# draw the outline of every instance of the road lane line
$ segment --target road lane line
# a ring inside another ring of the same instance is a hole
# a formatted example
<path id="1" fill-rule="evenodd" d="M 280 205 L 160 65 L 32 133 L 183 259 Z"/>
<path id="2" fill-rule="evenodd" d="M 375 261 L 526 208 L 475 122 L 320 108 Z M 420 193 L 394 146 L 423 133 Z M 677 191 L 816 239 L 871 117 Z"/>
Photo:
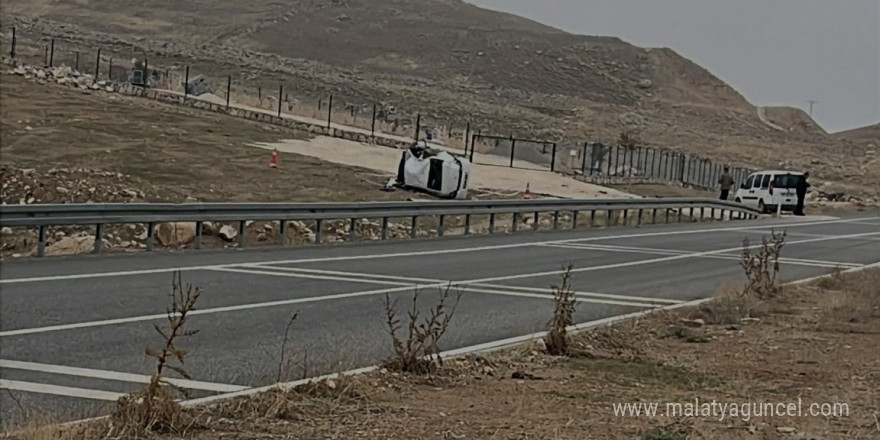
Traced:
<path id="1" fill-rule="evenodd" d="M 463 248 L 430 250 L 426 251 L 400 252 L 395 253 L 297 259 L 293 260 L 274 260 L 213 265 L 173 267 L 164 268 L 78 274 L 60 275 L 5 279 L 0 279 L 0 284 L 5 284 L 83 279 L 165 273 L 180 271 L 209 270 L 219 268 L 239 266 L 243 264 L 286 264 L 313 263 L 406 257 L 461 253 L 517 248 L 554 243 L 574 243 L 592 241 L 697 234 L 767 228 L 767 227 L 778 228 L 805 227 L 830 224 L 849 223 L 865 219 L 844 219 L 824 221 L 816 221 L 797 223 L 748 226 L 644 233 L 557 240 L 529 242 L 503 245 L 493 245 Z M 556 231 L 559 232 L 585 232 L 590 229 L 573 231 Z"/>
<path id="2" fill-rule="evenodd" d="M 454 287 L 461 288 L 467 286 L 481 287 L 487 289 L 507 291 L 512 290 L 517 290 L 529 292 L 546 292 L 550 291 L 550 287 L 544 289 L 484 283 L 480 284 L 476 284 L 470 283 L 465 285 L 458 281 L 437 279 L 409 277 L 342 271 L 296 268 L 259 265 L 253 267 L 280 269 L 291 271 L 301 271 L 310 273 L 334 275 L 340 275 L 340 280 L 353 281 L 357 282 L 360 277 L 366 278 L 387 279 L 396 281 L 414 283 L 413 286 L 418 286 L 418 283 L 428 283 L 432 284 L 449 283 Z M 654 302 L 675 303 L 684 302 L 679 300 L 623 295 L 605 294 L 599 293 L 574 291 L 575 294 L 586 298 L 603 298 L 621 300 L 628 302 Z M 552 298 L 552 295 L 546 297 Z"/>
<path id="3" fill-rule="evenodd" d="M 106 391 L 69 387 L 29 382 L 0 379 L 0 389 L 46 394 L 94 400 L 117 401 L 126 394 Z"/>
<path id="4" fill-rule="evenodd" d="M 350 298 L 405 291 L 412 289 L 412 284 L 401 287 L 314 297 L 275 301 L 260 303 L 239 305 L 197 310 L 188 314 L 195 315 L 209 314 L 285 305 Z M 59 325 L 26 329 L 4 331 L 0 333 L 0 337 L 16 336 L 62 330 L 66 330 L 127 323 L 166 318 L 167 314 L 156 314 L 143 316 Z M 570 273 L 579 273 L 673 261 L 740 250 L 740 247 L 669 256 L 654 259 L 650 259 L 573 269 Z M 562 274 L 566 270 L 555 270 L 543 272 L 511 275 L 459 281 L 452 282 L 457 285 L 463 285 L 556 275 Z M 789 242 L 788 246 L 796 244 L 835 240 L 839 237 L 832 238 L 815 238 Z M 450 282 L 443 282 L 418 286 L 422 288 L 446 287 Z M 867 235 L 880 235 L 880 231 L 871 233 L 853 234 L 844 237 Z M 749 247 L 754 248 L 761 246 L 757 244 Z"/>
<path id="5" fill-rule="evenodd" d="M 387 281 L 348 277 L 318 275 L 304 274 L 277 268 L 272 268 L 280 271 L 276 272 L 262 271 L 256 270 L 242 269 L 235 267 L 225 267 L 221 268 L 215 268 L 209 270 L 269 276 L 276 276 L 300 278 L 325 280 L 340 281 L 345 281 L 355 283 L 364 283 L 384 285 L 391 285 L 417 287 L 417 284 L 409 282 Z"/>
<path id="6" fill-rule="evenodd" d="M 734 251 L 741 250 L 741 247 L 728 248 L 710 251 L 704 251 L 687 254 L 669 256 L 655 259 L 641 260 L 582 268 L 572 269 L 570 273 L 578 273 L 625 267 L 629 267 L 653 263 L 665 262 L 698 257 L 709 255 L 714 255 Z M 538 273 L 522 274 L 509 276 L 491 277 L 475 280 L 470 280 L 471 283 L 480 283 L 546 276 L 559 275 L 565 272 L 565 270 L 556 270 Z M 880 232 L 873 232 L 869 233 L 853 234 L 830 238 L 814 238 L 788 242 L 786 246 L 797 244 L 836 240 L 842 238 L 861 236 L 880 235 Z M 750 245 L 749 248 L 756 248 L 762 245 L 758 244 L 756 245 Z"/>
<path id="7" fill-rule="evenodd" d="M 111 371 L 46 364 L 30 362 L 0 359 L 0 369 L 6 369 L 21 370 L 64 375 L 110 380 L 145 384 L 149 384 L 152 376 Z M 218 392 L 232 392 L 247 389 L 247 386 L 214 383 L 174 378 L 163 378 L 167 382 L 188 389 Z"/>
<path id="8" fill-rule="evenodd" d="M 488 289 L 469 286 L 463 286 L 460 290 L 471 292 L 508 296 L 542 299 L 548 300 L 548 304 L 554 300 L 554 296 L 550 294 L 533 293 L 512 291 L 507 289 Z M 653 304 L 637 302 L 610 300 L 579 296 L 574 292 L 576 302 L 592 303 L 633 307 L 654 308 L 663 306 L 663 304 L 657 303 Z"/>
<path id="9" fill-rule="evenodd" d="M 539 246 L 581 250 L 591 250 L 626 253 L 636 253 L 654 255 L 687 255 L 695 251 L 671 250 L 667 250 L 647 248 L 607 246 L 601 246 L 578 244 L 547 244 Z M 864 265 L 856 263 L 838 262 L 781 257 L 778 262 L 785 264 L 800 265 L 816 267 L 835 268 L 839 267 L 850 268 L 860 267 Z M 706 255 L 695 257 L 699 258 L 733 260 L 739 261 L 741 257 L 733 255 Z"/>

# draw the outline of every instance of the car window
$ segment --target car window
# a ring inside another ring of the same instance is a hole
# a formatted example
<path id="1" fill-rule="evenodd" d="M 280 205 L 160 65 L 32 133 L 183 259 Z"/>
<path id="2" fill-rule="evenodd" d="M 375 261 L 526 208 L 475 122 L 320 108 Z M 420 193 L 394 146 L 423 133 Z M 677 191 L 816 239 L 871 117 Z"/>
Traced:
<path id="1" fill-rule="evenodd" d="M 744 188 L 751 188 L 752 184 L 753 181 L 755 176 L 749 176 L 748 178 L 743 185 Z"/>
<path id="2" fill-rule="evenodd" d="M 761 188 L 764 189 L 768 189 L 770 184 L 771 178 L 774 176 L 770 175 L 764 175 L 761 184 Z"/>
<path id="3" fill-rule="evenodd" d="M 803 175 L 796 175 L 788 174 L 786 175 L 779 175 L 775 177 L 773 185 L 777 188 L 782 188 L 791 189 L 796 188 L 799 181 L 803 180 Z"/>
<path id="4" fill-rule="evenodd" d="M 763 175 L 757 175 L 754 177 L 754 181 L 752 185 L 750 185 L 751 187 L 756 188 L 760 187 L 760 184 L 763 178 Z"/>

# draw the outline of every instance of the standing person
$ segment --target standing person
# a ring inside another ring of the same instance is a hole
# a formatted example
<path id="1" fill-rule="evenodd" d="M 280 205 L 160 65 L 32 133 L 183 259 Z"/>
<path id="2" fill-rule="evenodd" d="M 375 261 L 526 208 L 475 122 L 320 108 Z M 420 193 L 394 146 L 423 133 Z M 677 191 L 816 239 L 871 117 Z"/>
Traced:
<path id="1" fill-rule="evenodd" d="M 729 166 L 724 166 L 723 172 L 718 181 L 720 185 L 721 191 L 720 199 L 726 201 L 728 198 L 730 190 L 734 183 L 733 179 L 729 171 Z"/>
<path id="2" fill-rule="evenodd" d="M 806 194 L 808 189 L 811 185 L 807 180 L 809 176 L 809 172 L 805 172 L 802 178 L 798 180 L 796 187 L 797 204 L 794 211 L 794 215 L 801 216 L 805 216 L 804 209 L 804 203 Z"/>

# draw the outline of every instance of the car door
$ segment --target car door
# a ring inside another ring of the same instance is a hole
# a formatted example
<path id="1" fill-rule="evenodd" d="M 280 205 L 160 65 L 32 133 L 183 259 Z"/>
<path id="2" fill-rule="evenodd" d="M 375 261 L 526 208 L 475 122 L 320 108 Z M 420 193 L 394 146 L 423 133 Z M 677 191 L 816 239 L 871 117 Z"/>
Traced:
<path id="1" fill-rule="evenodd" d="M 740 188 L 737 192 L 737 197 L 742 204 L 749 206 L 751 206 L 750 193 L 753 181 L 755 176 L 751 174 L 742 184 Z"/>
<path id="2" fill-rule="evenodd" d="M 743 198 L 745 204 L 751 207 L 756 208 L 758 207 L 758 202 L 760 198 L 760 188 L 763 178 L 763 174 L 758 174 L 753 176 L 747 184 L 746 193 Z"/>
<path id="3" fill-rule="evenodd" d="M 758 201 L 763 201 L 766 207 L 774 204 L 770 189 L 770 184 L 774 176 L 771 174 L 764 174 L 760 182 L 760 187 L 757 191 L 758 197 Z"/>

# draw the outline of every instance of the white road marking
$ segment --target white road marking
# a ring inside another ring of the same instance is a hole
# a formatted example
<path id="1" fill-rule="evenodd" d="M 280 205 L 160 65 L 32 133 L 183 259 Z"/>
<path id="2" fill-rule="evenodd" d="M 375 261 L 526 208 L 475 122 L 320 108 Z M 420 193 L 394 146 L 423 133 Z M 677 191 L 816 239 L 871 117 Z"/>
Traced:
<path id="1" fill-rule="evenodd" d="M 570 243 L 648 237 L 698 234 L 727 231 L 734 231 L 765 228 L 769 227 L 778 228 L 805 227 L 820 225 L 855 222 L 864 219 L 842 220 L 818 221 L 799 223 L 782 223 L 769 225 L 734 227 L 644 233 L 559 240 L 530 242 L 502 245 L 493 245 L 463 248 L 391 253 L 333 257 L 325 257 L 288 260 L 275 260 L 215 265 L 192 266 L 91 273 L 4 279 L 0 279 L 0 284 L 55 281 L 65 280 L 138 275 L 180 271 L 209 270 L 219 268 L 238 266 L 245 263 L 256 264 L 286 264 L 313 263 L 370 259 L 377 259 L 475 252 L 492 250 L 518 248 L 553 243 Z M 880 217 L 873 217 L 867 219 L 875 219 Z"/>
<path id="2" fill-rule="evenodd" d="M 103 370 L 99 370 L 20 361 L 0 359 L 0 368 L 31 371 L 56 374 L 136 383 L 149 384 L 151 380 L 151 376 Z M 166 382 L 176 385 L 182 388 L 227 393 L 249 388 L 244 386 L 214 383 L 174 378 L 165 378 Z"/>
<path id="3" fill-rule="evenodd" d="M 285 305 L 350 298 L 405 291 L 412 289 L 411 285 L 400 287 L 305 298 L 292 299 L 198 310 L 189 313 L 192 315 L 198 315 L 219 313 Z M 150 315 L 61 325 L 6 331 L 0 332 L 0 337 L 16 336 L 39 333 L 120 324 L 166 318 L 165 314 Z M 707 251 L 650 259 L 573 269 L 572 273 L 587 272 L 624 267 L 628 267 L 686 259 L 706 255 L 718 254 L 738 250 L 742 247 L 736 247 L 711 251 Z M 457 281 L 456 284 L 463 285 L 476 284 L 563 274 L 565 270 L 555 270 L 543 272 L 502 276 L 468 280 Z M 815 238 L 789 242 L 788 245 L 834 240 L 841 237 L 832 238 Z M 423 288 L 446 287 L 449 282 L 443 282 L 421 286 Z M 851 234 L 843 237 L 878 235 L 880 231 L 871 233 Z M 756 247 L 761 245 L 752 245 Z"/>
<path id="4" fill-rule="evenodd" d="M 282 267 L 263 265 L 245 265 L 249 267 L 269 268 L 276 269 L 281 269 L 293 272 L 302 272 L 319 274 L 336 275 L 345 278 L 340 278 L 341 280 L 354 281 L 361 277 L 365 278 L 386 279 L 403 282 L 420 283 L 429 283 L 433 284 L 442 283 L 450 283 L 455 286 L 460 286 L 461 282 L 450 280 L 410 277 L 341 271 L 300 268 Z M 684 302 L 680 300 L 624 295 L 620 295 L 574 291 L 576 295 L 587 297 L 604 298 L 640 302 L 638 301 L 649 302 L 678 303 Z M 544 289 L 515 286 L 484 283 L 470 283 L 469 286 L 479 287 L 497 290 L 516 290 L 534 292 L 547 292 L 551 288 Z"/>
<path id="5" fill-rule="evenodd" d="M 470 292 L 519 297 L 553 300 L 553 296 L 549 294 L 518 292 L 506 289 L 488 289 L 475 287 L 469 285 L 465 286 L 461 286 L 461 290 Z M 652 308 L 659 307 L 661 304 L 651 304 L 627 301 L 621 301 L 600 299 L 589 297 L 582 297 L 575 294 L 577 302 L 591 303 L 623 306 Z"/>
<path id="6" fill-rule="evenodd" d="M 541 247 L 550 247 L 580 250 L 591 250 L 628 253 L 636 253 L 654 255 L 684 255 L 694 253 L 692 251 L 660 249 L 618 246 L 586 245 L 585 244 L 546 244 Z M 830 268 L 845 267 L 860 267 L 863 265 L 857 263 L 837 262 L 783 257 L 779 259 L 780 263 L 788 264 Z M 720 254 L 718 255 L 706 255 L 695 257 L 698 258 L 733 260 L 739 261 L 741 256 Z M 821 236 L 824 238 L 831 238 L 828 236 Z"/>
<path id="7" fill-rule="evenodd" d="M 94 400 L 117 401 L 126 394 L 104 391 L 53 385 L 2 379 L 0 379 L 0 389 L 54 395 L 87 399 Z"/>
<path id="8" fill-rule="evenodd" d="M 232 267 L 225 267 L 221 268 L 215 268 L 210 270 L 270 276 L 277 276 L 301 278 L 338 281 L 346 281 L 354 283 L 364 283 L 386 285 L 393 285 L 414 287 L 418 285 L 410 282 L 387 281 L 353 278 L 349 278 L 337 276 L 315 275 L 300 273 L 291 270 L 271 267 L 278 272 L 243 269 Z M 267 266 L 259 266 L 262 268 L 270 268 Z"/>
<path id="9" fill-rule="evenodd" d="M 797 232 L 788 232 L 788 235 L 798 237 L 796 236 L 811 237 L 832 237 L 835 235 L 823 234 L 816 234 Z M 741 232 L 745 232 L 753 234 L 760 234 L 764 235 L 769 234 L 773 231 L 767 230 L 750 230 L 746 231 L 739 231 Z M 880 238 L 868 237 L 864 237 L 862 238 L 854 238 L 854 240 L 871 241 L 880 241 Z M 864 223 L 852 222 L 848 224 L 860 224 L 864 225 Z"/>
<path id="10" fill-rule="evenodd" d="M 729 248 L 710 251 L 704 251 L 686 254 L 669 256 L 661 258 L 636 261 L 572 269 L 570 273 L 579 273 L 624 267 L 628 267 L 654 263 L 673 261 L 684 259 L 725 253 L 742 249 L 741 245 L 740 247 Z M 477 280 L 471 280 L 470 283 L 480 283 L 546 276 L 559 275 L 565 272 L 564 270 L 556 270 L 544 272 L 484 278 Z M 880 231 L 871 233 L 853 234 L 831 238 L 817 238 L 792 241 L 785 244 L 789 245 L 825 241 L 840 239 L 842 237 L 852 237 L 861 236 L 880 235 Z M 754 248 L 761 245 L 751 245 L 750 248 Z"/>

